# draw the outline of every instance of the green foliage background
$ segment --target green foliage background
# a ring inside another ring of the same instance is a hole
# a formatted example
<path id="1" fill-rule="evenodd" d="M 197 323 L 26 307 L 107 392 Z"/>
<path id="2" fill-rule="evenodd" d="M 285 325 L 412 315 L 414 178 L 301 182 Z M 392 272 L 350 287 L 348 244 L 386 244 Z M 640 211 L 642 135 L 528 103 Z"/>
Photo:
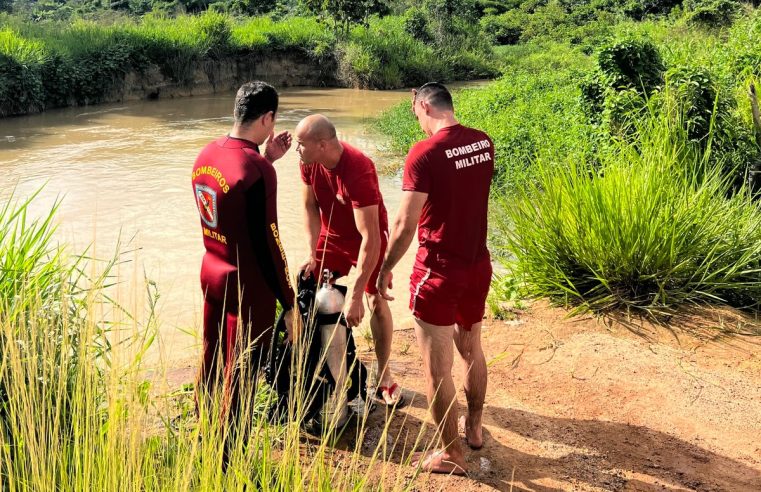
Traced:
<path id="1" fill-rule="evenodd" d="M 524 293 L 599 311 L 622 308 L 658 316 L 690 303 L 720 302 L 757 310 L 761 277 L 756 252 L 761 168 L 759 133 L 752 120 L 748 88 L 761 75 L 758 48 L 761 37 L 761 17 L 752 5 L 729 2 L 576 2 L 574 1 L 501 2 L 480 19 L 482 28 L 496 44 L 504 75 L 492 84 L 455 93 L 456 116 L 465 124 L 485 130 L 495 140 L 496 160 L 491 219 L 491 248 Z M 390 137 L 390 151 L 402 153 L 423 136 L 405 103 L 382 115 L 376 126 Z"/>

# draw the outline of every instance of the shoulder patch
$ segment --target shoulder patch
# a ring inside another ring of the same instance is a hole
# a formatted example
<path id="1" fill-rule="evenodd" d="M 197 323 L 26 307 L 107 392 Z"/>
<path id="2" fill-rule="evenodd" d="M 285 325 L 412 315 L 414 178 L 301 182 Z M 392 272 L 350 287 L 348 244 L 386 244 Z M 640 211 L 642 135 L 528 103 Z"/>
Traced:
<path id="1" fill-rule="evenodd" d="M 196 201 L 202 221 L 209 227 L 216 228 L 218 224 L 217 195 L 216 190 L 201 184 L 195 184 Z"/>

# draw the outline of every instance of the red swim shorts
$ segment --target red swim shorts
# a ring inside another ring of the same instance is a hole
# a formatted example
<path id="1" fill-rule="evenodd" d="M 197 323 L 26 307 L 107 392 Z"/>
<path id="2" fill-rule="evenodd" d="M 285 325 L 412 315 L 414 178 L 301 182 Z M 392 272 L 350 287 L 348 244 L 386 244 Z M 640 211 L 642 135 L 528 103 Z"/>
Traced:
<path id="1" fill-rule="evenodd" d="M 416 261 L 410 280 L 410 309 L 415 317 L 427 323 L 438 326 L 449 326 L 456 323 L 468 330 L 471 325 L 482 321 L 492 275 L 492 266 L 488 255 L 474 264 L 465 266 L 461 263 L 443 259 L 439 256 L 429 254 L 425 262 Z"/>
<path id="2" fill-rule="evenodd" d="M 326 245 L 322 236 L 319 239 L 317 249 L 317 257 L 318 267 L 316 273 L 321 272 L 326 268 L 333 272 L 338 272 L 342 276 L 348 275 L 350 269 L 357 266 L 359 252 L 355 251 L 347 252 L 347 248 L 343 248 L 340 244 Z M 376 285 L 380 269 L 386 252 L 388 241 L 388 233 L 381 230 L 381 247 L 377 263 L 365 287 L 365 292 L 369 294 L 374 295 L 378 293 Z"/>

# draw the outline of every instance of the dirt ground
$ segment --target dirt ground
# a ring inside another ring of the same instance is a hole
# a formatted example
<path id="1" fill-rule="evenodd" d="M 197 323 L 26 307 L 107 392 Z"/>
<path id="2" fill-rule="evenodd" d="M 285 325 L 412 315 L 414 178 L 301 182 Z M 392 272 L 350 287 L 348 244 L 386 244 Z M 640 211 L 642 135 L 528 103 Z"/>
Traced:
<path id="1" fill-rule="evenodd" d="M 665 490 L 734 491 L 761 491 L 761 330 L 756 322 L 729 311 L 709 311 L 673 320 L 671 329 L 643 323 L 625 323 L 588 317 L 567 317 L 567 311 L 537 301 L 511 321 L 485 320 L 483 335 L 489 377 L 484 419 L 484 447 L 478 452 L 465 448 L 469 476 L 463 477 L 417 474 L 407 463 L 412 449 L 423 449 L 434 434 L 425 399 L 422 368 L 410 320 L 402 321 L 394 340 L 391 365 L 411 404 L 388 419 L 383 408 L 377 409 L 369 416 L 361 449 L 378 482 L 393 490 L 403 486 L 416 490 L 646 491 Z M 371 460 L 386 422 L 389 426 L 387 455 Z M 375 355 L 360 335 L 356 339 L 364 360 L 371 365 Z M 464 411 L 465 399 L 456 358 L 455 370 L 460 412 Z M 357 444 L 346 441 L 343 447 L 353 449 Z M 175 375 L 193 373 L 179 368 Z"/>
<path id="2" fill-rule="evenodd" d="M 759 333 L 751 321 L 731 312 L 713 311 L 672 322 L 679 331 L 645 324 L 635 326 L 585 317 L 567 318 L 567 312 L 538 302 L 512 321 L 487 320 L 483 333 L 489 378 L 484 419 L 484 448 L 474 452 L 465 447 L 470 476 L 463 478 L 423 474 L 415 477 L 411 467 L 397 464 L 407 456 L 424 421 L 432 431 L 426 405 L 420 361 L 412 329 L 394 332 L 393 368 L 412 403 L 392 419 L 390 434 L 400 440 L 390 459 L 398 469 L 386 470 L 379 479 L 397 483 L 399 474 L 409 478 L 415 490 L 623 490 L 761 491 L 761 336 L 738 335 L 731 332 Z M 385 417 L 382 410 L 371 417 L 364 447 L 369 449 Z M 458 395 L 461 412 L 466 401 L 461 388 Z"/>

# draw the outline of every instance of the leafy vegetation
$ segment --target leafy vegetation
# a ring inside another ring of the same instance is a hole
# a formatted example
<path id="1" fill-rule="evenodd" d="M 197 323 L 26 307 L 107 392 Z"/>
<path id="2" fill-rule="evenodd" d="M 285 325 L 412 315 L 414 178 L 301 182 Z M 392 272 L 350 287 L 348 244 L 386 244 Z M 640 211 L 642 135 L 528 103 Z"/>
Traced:
<path id="1" fill-rule="evenodd" d="M 511 45 L 499 47 L 504 76 L 487 86 L 455 92 L 457 115 L 464 124 L 484 129 L 495 141 L 496 161 L 490 241 L 495 255 L 508 261 L 527 292 L 595 310 L 627 308 L 658 315 L 690 302 L 723 302 L 742 307 L 757 306 L 757 290 L 761 275 L 753 257 L 760 213 L 752 195 L 761 189 L 758 178 L 761 167 L 758 125 L 754 125 L 747 87 L 761 74 L 757 45 L 761 39 L 761 19 L 756 11 L 731 8 L 732 16 L 699 23 L 691 14 L 708 3 L 640 4 L 641 9 L 597 2 L 546 2 L 516 2 L 514 6 L 481 18 L 482 27 L 506 28 L 492 35 L 509 37 Z M 422 136 L 405 103 L 381 116 L 377 128 L 389 135 L 391 151 L 404 152 Z M 644 12 L 669 14 L 637 22 Z M 496 287 L 491 303 L 498 307 L 501 288 Z M 585 20 L 581 14 L 584 8 L 593 8 Z M 583 31 L 591 34 L 584 41 L 576 34 Z"/>
<path id="2" fill-rule="evenodd" d="M 36 16 L 21 8 L 22 2 L 14 2 L 10 7 L 17 15 L 0 14 L 0 116 L 22 114 L 59 106 L 93 104 L 107 100 L 122 87 L 127 72 L 143 73 L 156 66 L 171 84 L 191 85 L 198 70 L 214 70 L 212 63 L 229 59 L 255 61 L 272 54 L 291 57 L 327 72 L 332 84 L 374 88 L 396 88 L 428 81 L 492 77 L 498 73 L 490 43 L 480 30 L 476 19 L 448 15 L 460 4 L 452 0 L 430 0 L 415 8 L 419 12 L 417 30 L 408 31 L 410 14 L 402 8 L 399 15 L 390 15 L 391 9 L 383 3 L 370 1 L 288 2 L 277 4 L 257 2 L 228 4 L 195 2 L 175 4 L 175 10 L 168 11 L 164 2 L 126 3 L 126 11 L 105 11 L 84 0 L 64 5 L 50 4 L 67 13 L 54 16 Z M 269 16 L 241 17 L 236 14 L 266 12 Z M 195 15 L 179 12 L 202 12 Z"/>
<path id="3" fill-rule="evenodd" d="M 644 118 L 637 123 L 635 139 L 619 141 L 598 156 L 599 162 L 571 161 L 564 165 L 537 160 L 538 181 L 521 192 L 519 198 L 504 208 L 513 226 L 510 232 L 511 249 L 517 257 L 519 270 L 531 293 L 598 311 L 624 308 L 657 316 L 672 313 L 675 307 L 698 302 L 724 302 L 739 307 L 757 307 L 761 284 L 761 211 L 746 189 L 730 195 L 731 183 L 719 167 L 711 164 L 710 155 L 691 140 L 689 133 L 678 119 L 654 116 Z M 680 102 L 670 99 L 676 113 Z"/>

